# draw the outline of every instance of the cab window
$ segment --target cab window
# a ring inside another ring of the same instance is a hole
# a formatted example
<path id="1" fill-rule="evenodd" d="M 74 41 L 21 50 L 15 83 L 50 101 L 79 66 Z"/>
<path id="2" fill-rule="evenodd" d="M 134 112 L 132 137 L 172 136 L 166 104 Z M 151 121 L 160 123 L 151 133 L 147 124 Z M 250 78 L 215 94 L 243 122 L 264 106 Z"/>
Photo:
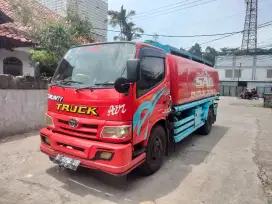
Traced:
<path id="1" fill-rule="evenodd" d="M 140 79 L 137 83 L 137 98 L 138 98 L 146 93 L 158 85 L 163 81 L 165 75 L 164 62 L 164 58 L 148 56 L 141 58 L 140 69 Z"/>

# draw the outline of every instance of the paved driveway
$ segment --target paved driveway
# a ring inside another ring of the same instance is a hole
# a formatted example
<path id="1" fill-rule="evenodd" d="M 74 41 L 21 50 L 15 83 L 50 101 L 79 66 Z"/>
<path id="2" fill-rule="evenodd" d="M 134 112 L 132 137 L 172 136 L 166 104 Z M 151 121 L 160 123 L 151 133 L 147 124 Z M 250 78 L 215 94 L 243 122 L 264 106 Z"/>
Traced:
<path id="1" fill-rule="evenodd" d="M 168 204 L 222 204 L 226 203 L 241 204 L 266 204 L 270 191 L 270 177 L 272 170 L 272 153 L 271 149 L 272 141 L 272 110 L 261 108 L 261 101 L 248 101 L 222 97 L 219 105 L 218 120 L 209 136 L 192 135 L 176 146 L 176 151 L 166 158 L 165 164 L 160 171 L 150 177 L 140 177 L 136 173 L 132 173 L 126 177 L 116 177 L 89 170 L 82 170 L 76 172 L 60 169 L 49 161 L 47 157 L 39 152 L 39 137 L 37 133 L 16 136 L 2 140 L 0 144 L 0 203 L 40 204 L 47 203 L 62 204 L 79 203 L 98 204 L 119 203 L 140 203 L 140 202 Z"/>

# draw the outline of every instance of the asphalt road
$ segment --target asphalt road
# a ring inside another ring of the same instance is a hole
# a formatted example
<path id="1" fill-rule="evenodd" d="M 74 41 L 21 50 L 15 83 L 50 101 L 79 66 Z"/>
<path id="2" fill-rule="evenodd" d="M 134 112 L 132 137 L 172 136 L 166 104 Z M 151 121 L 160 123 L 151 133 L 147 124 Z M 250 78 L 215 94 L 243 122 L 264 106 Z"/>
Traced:
<path id="1" fill-rule="evenodd" d="M 166 158 L 164 165 L 158 173 L 148 177 L 140 177 L 134 172 L 126 177 L 115 177 L 99 172 L 88 170 L 81 170 L 76 172 L 60 169 L 50 162 L 48 158 L 39 151 L 39 137 L 37 133 L 16 136 L 4 139 L 0 143 L 0 203 L 41 204 L 45 203 L 62 204 L 86 203 L 91 204 L 128 203 L 195 204 L 222 204 L 226 203 L 237 204 L 261 204 L 270 203 L 271 189 L 270 174 L 272 177 L 272 139 L 271 135 L 272 129 L 272 111 L 261 107 L 261 101 L 248 101 L 222 97 L 219 104 L 218 121 L 214 126 L 211 134 L 207 136 L 192 135 L 176 146 L 176 151 Z"/>

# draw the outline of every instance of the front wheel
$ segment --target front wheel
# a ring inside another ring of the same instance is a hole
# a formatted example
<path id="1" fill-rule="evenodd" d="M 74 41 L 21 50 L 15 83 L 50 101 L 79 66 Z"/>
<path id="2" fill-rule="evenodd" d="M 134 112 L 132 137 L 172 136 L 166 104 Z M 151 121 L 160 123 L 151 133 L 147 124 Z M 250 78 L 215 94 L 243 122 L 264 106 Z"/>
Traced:
<path id="1" fill-rule="evenodd" d="M 149 139 L 146 152 L 146 159 L 144 163 L 138 169 L 141 174 L 147 176 L 152 174 L 156 172 L 161 166 L 162 165 L 165 154 L 166 146 L 166 134 L 162 126 L 155 126 L 152 130 Z"/>

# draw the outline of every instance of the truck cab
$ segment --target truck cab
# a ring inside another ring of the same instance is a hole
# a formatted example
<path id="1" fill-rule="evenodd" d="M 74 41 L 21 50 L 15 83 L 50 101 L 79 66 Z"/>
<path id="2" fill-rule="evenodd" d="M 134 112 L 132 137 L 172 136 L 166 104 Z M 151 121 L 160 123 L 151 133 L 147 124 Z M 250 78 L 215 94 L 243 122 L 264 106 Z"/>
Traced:
<path id="1" fill-rule="evenodd" d="M 75 170 L 80 166 L 99 170 L 116 175 L 123 175 L 138 167 L 144 173 L 148 175 L 153 173 L 159 169 L 170 143 L 174 141 L 174 133 L 173 100 L 171 93 L 174 89 L 181 88 L 170 83 L 172 68 L 178 65 L 174 57 L 163 49 L 149 44 L 132 42 L 115 42 L 107 43 L 89 44 L 71 48 L 62 59 L 52 79 L 48 89 L 48 108 L 45 114 L 46 120 L 46 127 L 42 128 L 40 132 L 41 141 L 40 148 L 43 153 L 47 154 L 52 161 L 67 168 Z M 177 92 L 173 98 L 181 96 Z M 209 98 L 216 93 L 210 92 Z"/>

